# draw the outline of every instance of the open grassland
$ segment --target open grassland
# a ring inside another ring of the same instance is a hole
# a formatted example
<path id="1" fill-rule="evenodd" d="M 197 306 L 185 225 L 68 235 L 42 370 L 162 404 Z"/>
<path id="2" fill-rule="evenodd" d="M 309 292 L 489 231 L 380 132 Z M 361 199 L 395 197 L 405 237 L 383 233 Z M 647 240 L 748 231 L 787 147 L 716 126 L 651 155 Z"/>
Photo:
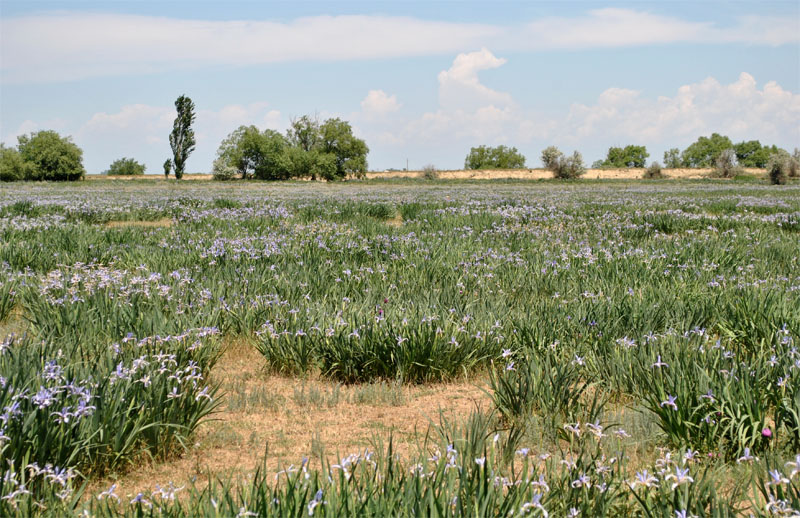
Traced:
<path id="1" fill-rule="evenodd" d="M 17 184 L 0 190 L 0 410 L 0 515 L 165 516 L 740 516 L 796 516 L 800 500 L 800 184 L 777 188 L 756 181 L 602 182 L 431 182 L 408 180 L 337 184 L 187 183 L 112 180 L 74 185 Z"/>

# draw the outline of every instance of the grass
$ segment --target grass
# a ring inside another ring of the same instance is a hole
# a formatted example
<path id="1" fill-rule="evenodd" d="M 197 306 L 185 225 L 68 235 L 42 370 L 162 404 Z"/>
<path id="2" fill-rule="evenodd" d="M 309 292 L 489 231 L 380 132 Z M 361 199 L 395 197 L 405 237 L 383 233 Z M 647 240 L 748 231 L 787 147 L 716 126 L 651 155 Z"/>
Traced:
<path id="1" fill-rule="evenodd" d="M 12 186 L 0 193 L 0 332 L 23 335 L 0 346 L 2 454 L 9 467 L 1 488 L 4 514 L 58 513 L 199 515 L 238 514 L 241 507 L 268 516 L 305 514 L 393 515 L 536 514 L 566 515 L 573 507 L 585 516 L 673 516 L 682 509 L 699 516 L 729 516 L 749 509 L 761 511 L 770 496 L 798 508 L 793 454 L 800 445 L 800 392 L 795 345 L 800 331 L 799 186 L 707 180 L 687 182 L 454 182 L 394 180 L 322 185 L 139 183 Z M 310 455 L 306 469 L 276 483 L 274 474 Z M 173 501 L 169 491 L 151 496 L 154 481 L 186 486 Z M 655 488 L 628 483 L 644 468 L 656 475 Z M 351 477 L 334 467 L 353 451 Z M 113 483 L 122 501 L 95 498 Z M 767 468 L 781 470 L 786 481 L 768 485 Z M 503 478 L 526 481 L 525 490 L 502 484 Z M 129 502 L 141 491 L 153 507 Z M 550 459 L 516 454 L 528 448 Z M 528 484 L 541 475 L 549 488 Z"/>

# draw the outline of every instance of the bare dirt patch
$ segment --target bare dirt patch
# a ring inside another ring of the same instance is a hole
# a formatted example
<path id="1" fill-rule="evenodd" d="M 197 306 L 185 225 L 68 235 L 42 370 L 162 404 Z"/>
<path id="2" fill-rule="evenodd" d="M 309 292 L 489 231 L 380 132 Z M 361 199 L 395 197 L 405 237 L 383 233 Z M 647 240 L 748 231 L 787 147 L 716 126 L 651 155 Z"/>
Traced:
<path id="1" fill-rule="evenodd" d="M 87 494 L 94 494 L 117 482 L 120 496 L 152 491 L 155 483 L 163 485 L 171 481 L 180 486 L 192 480 L 201 486 L 208 482 L 208 476 L 226 478 L 253 473 L 261 465 L 275 472 L 292 464 L 299 465 L 303 457 L 311 457 L 311 466 L 319 466 L 320 455 L 333 460 L 375 446 L 376 437 L 386 442 L 392 436 L 395 450 L 402 458 L 414 454 L 430 425 L 439 422 L 440 411 L 449 419 L 467 414 L 478 405 L 488 409 L 489 401 L 480 381 L 467 380 L 453 383 L 419 386 L 405 386 L 387 382 L 346 386 L 322 379 L 289 378 L 266 373 L 263 357 L 245 340 L 230 345 L 212 373 L 212 378 L 220 383 L 225 396 L 213 420 L 202 425 L 190 450 L 179 458 L 164 462 L 142 465 L 119 477 L 109 477 L 91 484 Z"/>
<path id="2" fill-rule="evenodd" d="M 143 220 L 123 221 L 110 221 L 104 225 L 108 228 L 115 228 L 138 227 L 144 228 L 163 227 L 172 227 L 172 220 L 169 218 L 161 218 L 163 219 L 148 221 Z"/>

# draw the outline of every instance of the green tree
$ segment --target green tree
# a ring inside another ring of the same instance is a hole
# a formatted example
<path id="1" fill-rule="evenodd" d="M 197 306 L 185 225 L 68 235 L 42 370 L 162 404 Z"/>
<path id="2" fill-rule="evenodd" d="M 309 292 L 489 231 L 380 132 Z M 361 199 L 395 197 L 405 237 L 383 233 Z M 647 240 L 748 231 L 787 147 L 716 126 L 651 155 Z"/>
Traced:
<path id="1" fill-rule="evenodd" d="M 740 165 L 746 167 L 750 167 L 765 168 L 772 156 L 780 152 L 780 149 L 776 146 L 762 146 L 758 140 L 738 142 L 733 147 Z"/>
<path id="2" fill-rule="evenodd" d="M 680 150 L 677 148 L 672 148 L 664 152 L 664 167 L 672 169 L 679 168 L 682 166 L 680 154 Z"/>
<path id="3" fill-rule="evenodd" d="M 292 119 L 290 123 L 290 127 L 287 131 L 287 140 L 290 146 L 301 149 L 306 152 L 318 149 L 321 144 L 321 133 L 320 124 L 318 118 L 305 115 L 299 118 Z"/>
<path id="4" fill-rule="evenodd" d="M 86 173 L 82 163 L 82 150 L 72 142 L 70 137 L 61 137 L 57 132 L 47 130 L 24 135 L 18 137 L 18 149 L 21 159 L 28 164 L 25 179 L 53 181 L 70 181 L 82 179 Z"/>
<path id="5" fill-rule="evenodd" d="M 681 156 L 681 161 L 683 166 L 696 168 L 701 167 L 710 167 L 714 166 L 717 159 L 722 151 L 733 148 L 733 144 L 728 137 L 714 133 L 709 137 L 700 136 L 696 142 L 692 144 L 684 150 Z"/>
<path id="6" fill-rule="evenodd" d="M 20 154 L 15 148 L 6 146 L 0 142 L 0 181 L 5 182 L 25 180 L 31 173 L 31 166 L 23 160 Z"/>
<path id="7" fill-rule="evenodd" d="M 645 166 L 646 160 L 649 155 L 645 146 L 629 145 L 623 148 L 617 147 L 612 147 L 608 149 L 607 157 L 603 163 L 604 167 L 630 168 L 633 167 L 641 168 Z"/>
<path id="8" fill-rule="evenodd" d="M 144 175 L 147 166 L 138 162 L 132 158 L 122 158 L 115 161 L 111 164 L 106 172 L 107 175 Z"/>
<path id="9" fill-rule="evenodd" d="M 505 169 L 524 168 L 526 160 L 524 156 L 514 147 L 509 147 L 501 145 L 496 147 L 482 146 L 472 147 L 465 160 L 465 169 L 471 170 L 484 169 Z"/>
<path id="10" fill-rule="evenodd" d="M 369 151 L 365 141 L 354 136 L 350 124 L 338 118 L 333 118 L 325 121 L 320 127 L 320 151 L 333 155 L 336 167 L 334 177 L 325 179 L 343 179 L 349 174 L 360 177 L 365 174 L 368 166 L 366 157 Z"/>
<path id="11" fill-rule="evenodd" d="M 175 102 L 175 106 L 177 114 L 170 137 L 170 144 L 172 149 L 174 170 L 176 179 L 180 180 L 184 174 L 186 162 L 189 156 L 195 148 L 196 141 L 194 132 L 191 126 L 195 120 L 195 106 L 192 100 L 185 95 L 181 95 Z"/>
<path id="12" fill-rule="evenodd" d="M 172 159 L 168 159 L 164 162 L 163 167 L 165 178 L 168 178 L 171 170 L 172 168 Z"/>
<path id="13" fill-rule="evenodd" d="M 253 176 L 258 179 L 267 180 L 285 180 L 290 178 L 290 166 L 287 154 L 288 145 L 283 135 L 273 130 L 267 129 L 260 133 L 246 132 L 242 149 L 242 159 L 253 171 Z"/>

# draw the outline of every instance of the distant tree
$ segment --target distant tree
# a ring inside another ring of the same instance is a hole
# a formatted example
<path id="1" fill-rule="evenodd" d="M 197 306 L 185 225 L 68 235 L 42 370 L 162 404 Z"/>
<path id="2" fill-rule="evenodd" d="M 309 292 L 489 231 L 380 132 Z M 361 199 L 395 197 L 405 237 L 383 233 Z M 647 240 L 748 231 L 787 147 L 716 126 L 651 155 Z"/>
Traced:
<path id="1" fill-rule="evenodd" d="M 775 153 L 769 160 L 767 166 L 767 172 L 771 183 L 775 185 L 783 185 L 787 183 L 789 175 L 789 171 L 793 158 L 786 152 L 782 153 Z"/>
<path id="2" fill-rule="evenodd" d="M 581 155 L 578 151 L 574 151 L 572 156 L 566 156 L 553 145 L 543 150 L 541 158 L 545 167 L 553 172 L 554 178 L 561 179 L 576 179 L 585 173 L 586 169 Z"/>
<path id="3" fill-rule="evenodd" d="M 343 179 L 348 175 L 363 176 L 367 169 L 367 156 L 369 149 L 364 141 L 354 136 L 350 124 L 338 118 L 333 118 L 325 121 L 320 127 L 320 134 L 321 138 L 320 149 L 323 153 L 331 153 L 335 158 L 336 169 L 334 179 Z"/>
<path id="4" fill-rule="evenodd" d="M 132 158 L 122 158 L 115 161 L 111 164 L 106 172 L 107 175 L 144 175 L 147 166 L 138 162 Z"/>
<path id="5" fill-rule="evenodd" d="M 245 135 L 243 150 L 243 160 L 252 167 L 254 177 L 263 180 L 285 180 L 290 178 L 290 166 L 287 154 L 288 145 L 284 136 L 276 131 L 268 129 L 257 135 L 251 132 Z"/>
<path id="6" fill-rule="evenodd" d="M 715 165 L 716 160 L 722 151 L 733 148 L 733 144 L 728 137 L 714 133 L 709 137 L 700 136 L 697 141 L 685 149 L 681 155 L 681 161 L 683 166 L 696 168 L 701 167 L 711 167 Z"/>
<path id="7" fill-rule="evenodd" d="M 617 147 L 612 147 L 608 149 L 607 157 L 603 163 L 604 167 L 628 168 L 635 167 L 640 168 L 645 166 L 646 160 L 649 155 L 645 146 L 629 145 L 623 148 Z"/>
<path id="8" fill-rule="evenodd" d="M 524 156 L 514 147 L 507 147 L 503 145 L 493 147 L 483 146 L 472 147 L 465 160 L 465 169 L 471 170 L 484 169 L 503 169 L 524 168 L 526 160 Z"/>
<path id="9" fill-rule="evenodd" d="M 752 140 L 750 141 L 745 141 L 735 144 L 733 148 L 735 152 L 740 165 L 747 167 L 765 168 L 771 156 L 775 154 L 779 153 L 780 149 L 776 146 L 762 146 L 758 140 Z"/>
<path id="10" fill-rule="evenodd" d="M 682 166 L 680 151 L 678 148 L 672 148 L 664 152 L 664 167 L 672 169 L 679 168 Z"/>
<path id="11" fill-rule="evenodd" d="M 547 169 L 552 170 L 556 163 L 559 158 L 563 157 L 563 153 L 555 146 L 549 146 L 543 150 L 541 155 L 541 159 L 543 166 Z"/>
<path id="12" fill-rule="evenodd" d="M 171 170 L 172 168 L 172 159 L 168 159 L 164 162 L 163 167 L 165 178 L 168 178 Z"/>
<path id="13" fill-rule="evenodd" d="M 176 179 L 180 180 L 184 174 L 186 162 L 189 156 L 195 148 L 196 141 L 194 132 L 191 126 L 195 120 L 195 106 L 191 99 L 185 95 L 181 95 L 175 102 L 175 106 L 177 114 L 170 137 L 170 144 L 172 149 L 174 170 Z"/>
<path id="14" fill-rule="evenodd" d="M 30 165 L 24 161 L 17 149 L 6 146 L 0 142 L 0 181 L 5 182 L 26 180 L 32 169 Z"/>
<path id="15" fill-rule="evenodd" d="M 218 158 L 214 160 L 212 167 L 212 179 L 218 181 L 228 181 L 233 179 L 238 172 L 236 168 L 226 163 L 223 159 L 218 157 Z"/>
<path id="16" fill-rule="evenodd" d="M 717 156 L 715 160 L 715 168 L 712 175 L 721 178 L 733 178 L 741 172 L 741 168 L 736 157 L 736 154 L 732 147 L 721 151 Z"/>
<path id="17" fill-rule="evenodd" d="M 35 180 L 58 181 L 71 181 L 83 179 L 85 172 L 82 162 L 82 150 L 72 142 L 70 137 L 61 137 L 56 131 L 40 131 L 18 137 L 18 150 L 21 158 L 27 164 L 26 179 Z"/>

